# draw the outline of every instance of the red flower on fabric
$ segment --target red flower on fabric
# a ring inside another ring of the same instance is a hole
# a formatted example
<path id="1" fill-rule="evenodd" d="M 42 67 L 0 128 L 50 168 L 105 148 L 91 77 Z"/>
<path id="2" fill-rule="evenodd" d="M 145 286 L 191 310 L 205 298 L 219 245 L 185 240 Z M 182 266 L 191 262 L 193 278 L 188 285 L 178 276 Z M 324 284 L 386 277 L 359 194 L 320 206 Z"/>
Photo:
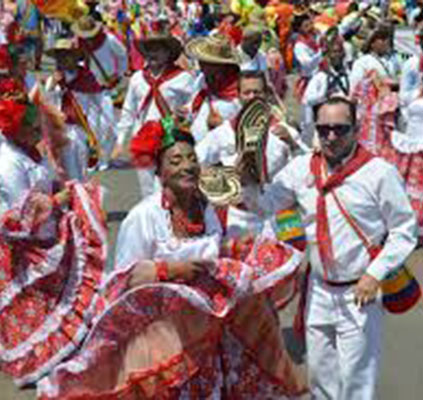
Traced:
<path id="1" fill-rule="evenodd" d="M 4 136 L 10 139 L 17 135 L 21 127 L 26 111 L 26 105 L 9 99 L 0 99 L 0 130 Z"/>
<path id="2" fill-rule="evenodd" d="M 130 150 L 132 162 L 137 168 L 146 168 L 151 167 L 155 164 L 156 158 L 161 148 L 162 140 L 164 133 L 161 123 L 154 121 L 149 121 L 145 124 L 144 124 L 132 140 L 130 144 Z"/>
<path id="3" fill-rule="evenodd" d="M 0 78 L 0 96 L 4 96 L 4 94 L 22 92 L 23 90 L 22 84 L 20 82 L 13 78 L 8 77 L 6 78 Z"/>
<path id="4" fill-rule="evenodd" d="M 0 70 L 5 70 L 9 71 L 12 68 L 13 64 L 12 59 L 9 52 L 8 47 L 7 45 L 0 45 Z"/>

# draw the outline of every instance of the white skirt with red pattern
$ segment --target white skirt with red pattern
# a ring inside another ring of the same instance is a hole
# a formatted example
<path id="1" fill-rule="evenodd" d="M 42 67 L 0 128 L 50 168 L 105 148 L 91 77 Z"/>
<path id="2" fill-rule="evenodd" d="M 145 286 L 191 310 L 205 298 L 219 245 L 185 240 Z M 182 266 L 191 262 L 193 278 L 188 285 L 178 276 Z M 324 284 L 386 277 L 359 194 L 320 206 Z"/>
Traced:
<path id="1" fill-rule="evenodd" d="M 128 281 L 132 268 L 117 272 L 108 280 L 104 296 L 109 305 L 97 321 L 90 335 L 76 356 L 56 368 L 50 376 L 43 379 L 38 386 L 38 397 L 43 400 L 63 400 L 208 399 L 293 399 L 303 395 L 307 390 L 304 375 L 299 367 L 293 363 L 285 347 L 274 305 L 274 298 L 282 306 L 291 300 L 297 289 L 296 280 L 302 256 L 292 249 L 272 240 L 265 240 L 255 243 L 245 262 L 228 258 L 221 258 L 212 270 L 188 284 L 181 283 L 150 282 L 128 290 Z"/>
<path id="2" fill-rule="evenodd" d="M 3 214 L 0 220 L 0 367 L 3 372 L 12 376 L 18 386 L 32 384 L 50 372 L 52 368 L 74 352 L 90 330 L 93 317 L 101 311 L 103 302 L 98 292 L 103 277 L 106 255 L 106 228 L 101 206 L 99 186 L 92 184 L 71 184 L 70 189 L 70 205 L 68 210 L 56 215 L 52 214 L 52 207 L 48 208 L 45 216 L 48 220 L 55 219 L 57 224 L 57 235 L 50 240 L 37 240 L 37 232 L 41 226 L 31 203 L 36 191 L 26 194 L 19 205 Z"/>

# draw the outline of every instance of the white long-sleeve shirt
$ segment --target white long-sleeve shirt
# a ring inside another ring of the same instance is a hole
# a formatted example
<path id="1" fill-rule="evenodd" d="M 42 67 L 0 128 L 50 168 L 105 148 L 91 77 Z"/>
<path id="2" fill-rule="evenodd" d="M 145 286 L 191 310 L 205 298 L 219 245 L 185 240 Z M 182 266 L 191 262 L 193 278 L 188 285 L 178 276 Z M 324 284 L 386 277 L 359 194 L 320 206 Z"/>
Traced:
<path id="1" fill-rule="evenodd" d="M 221 163 L 225 166 L 234 167 L 238 156 L 236 145 L 236 134 L 230 121 L 226 121 L 214 130 L 208 132 L 204 139 L 196 146 L 196 152 L 200 163 L 208 166 Z M 288 145 L 273 134 L 269 132 L 266 150 L 267 169 L 270 180 L 288 163 L 291 153 Z"/>
<path id="2" fill-rule="evenodd" d="M 118 136 L 117 141 L 118 144 L 123 144 L 127 137 L 132 137 L 140 128 L 144 123 L 150 120 L 161 120 L 162 116 L 154 99 L 150 103 L 144 112 L 141 108 L 145 98 L 150 91 L 150 86 L 146 81 L 142 71 L 138 71 L 131 78 L 125 99 L 120 120 L 117 127 Z M 187 106 L 191 99 L 194 89 L 195 81 L 193 76 L 188 72 L 182 72 L 160 85 L 160 91 L 170 109 L 174 111 L 179 108 Z"/>
<path id="3" fill-rule="evenodd" d="M 94 52 L 96 58 L 102 66 L 104 70 L 109 78 L 116 74 L 118 77 L 122 77 L 127 70 L 127 52 L 123 44 L 111 33 L 106 33 L 106 38 L 102 46 Z M 95 76 L 98 82 L 103 85 L 107 83 L 102 73 L 97 65 L 97 63 L 90 58 L 89 67 Z"/>
<path id="4" fill-rule="evenodd" d="M 382 252 L 371 262 L 366 248 L 336 204 L 334 199 L 330 194 L 326 195 L 327 212 L 334 256 L 335 267 L 328 270 L 328 280 L 343 282 L 360 278 L 366 272 L 380 281 L 401 265 L 415 247 L 417 240 L 417 225 L 416 218 L 404 189 L 404 183 L 395 167 L 380 158 L 374 158 L 353 174 L 346 178 L 342 185 L 334 190 L 348 212 L 356 221 L 373 245 L 384 243 Z M 259 210 L 263 213 L 270 213 L 297 205 L 302 216 L 310 251 L 310 261 L 313 273 L 323 279 L 324 271 L 318 250 L 316 234 L 316 209 L 318 193 L 310 169 L 311 154 L 307 154 L 296 158 L 283 169 L 265 189 L 264 194 L 259 194 L 254 190 L 245 189 L 244 200 L 252 209 Z"/>
<path id="5" fill-rule="evenodd" d="M 405 62 L 402 71 L 400 85 L 400 90 L 399 94 L 401 106 L 405 109 L 415 100 L 419 97 L 422 89 L 423 81 L 423 74 L 419 71 L 420 57 L 416 55 L 409 59 Z"/>
<path id="6" fill-rule="evenodd" d="M 316 51 L 311 48 L 304 43 L 297 41 L 294 47 L 294 55 L 300 65 L 301 75 L 310 78 L 318 71 L 319 65 L 322 59 L 322 55 L 321 51 Z"/>
<path id="7" fill-rule="evenodd" d="M 374 54 L 366 54 L 356 60 L 353 65 L 352 70 L 350 77 L 351 89 L 352 91 L 360 83 L 368 72 L 375 70 L 381 78 L 388 78 L 397 81 L 400 74 L 401 66 L 396 56 L 384 57 L 380 57 Z"/>

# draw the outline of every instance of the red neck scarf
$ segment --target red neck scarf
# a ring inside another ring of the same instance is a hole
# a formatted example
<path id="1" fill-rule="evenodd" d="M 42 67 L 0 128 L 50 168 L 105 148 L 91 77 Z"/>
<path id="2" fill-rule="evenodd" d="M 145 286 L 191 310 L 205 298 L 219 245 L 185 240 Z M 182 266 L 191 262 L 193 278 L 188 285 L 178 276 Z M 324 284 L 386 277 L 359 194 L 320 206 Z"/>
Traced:
<path id="1" fill-rule="evenodd" d="M 231 101 L 238 98 L 238 82 L 239 76 L 238 72 L 234 73 L 231 73 L 226 77 L 217 82 L 214 88 L 208 86 L 200 90 L 195 97 L 193 103 L 192 110 L 194 114 L 198 113 L 204 101 L 207 99 L 210 101 L 212 96 L 228 101 Z"/>
<path id="2" fill-rule="evenodd" d="M 102 30 L 94 37 L 89 39 L 85 39 L 79 38 L 79 39 L 81 46 L 84 50 L 88 50 L 90 52 L 94 52 L 98 50 L 98 49 L 102 47 L 106 39 L 106 33 Z"/>
<path id="3" fill-rule="evenodd" d="M 143 74 L 145 81 L 150 85 L 150 89 L 143 102 L 141 106 L 141 111 L 145 111 L 153 100 L 154 100 L 162 116 L 164 117 L 170 112 L 170 108 L 160 90 L 160 86 L 164 83 L 172 79 L 184 71 L 175 65 L 170 65 L 157 79 L 153 76 L 150 70 L 144 68 Z"/>
<path id="4" fill-rule="evenodd" d="M 326 202 L 325 196 L 337 187 L 341 186 L 345 179 L 357 171 L 375 156 L 369 152 L 362 146 L 358 145 L 353 156 L 324 182 L 323 179 L 323 173 L 325 166 L 325 159 L 321 153 L 315 153 L 311 160 L 310 166 L 311 172 L 314 177 L 316 186 L 318 191 L 317 204 L 317 226 L 316 231 L 319 254 L 324 268 L 325 279 L 327 279 L 327 268 L 333 267 L 334 259 L 332 245 L 332 241 L 329 228 L 329 223 L 327 215 Z"/>
<path id="5" fill-rule="evenodd" d="M 91 94 L 100 93 L 102 89 L 101 85 L 97 81 L 94 75 L 88 68 L 83 68 L 81 67 L 77 69 L 77 74 L 75 78 L 66 84 L 67 88 L 73 91 L 79 92 L 87 94 Z"/>
<path id="6" fill-rule="evenodd" d="M 297 37 L 297 41 L 304 44 L 313 50 L 313 51 L 318 52 L 320 48 L 320 47 L 317 40 L 316 41 L 316 36 L 312 34 L 304 35 L 305 34 L 301 34 Z"/>
<path id="7" fill-rule="evenodd" d="M 76 77 L 68 83 L 64 82 L 62 84 L 65 90 L 62 96 L 62 111 L 65 115 L 67 124 L 80 124 L 80 119 L 78 116 L 74 105 L 77 101 L 73 92 L 79 92 L 87 94 L 92 94 L 99 93 L 103 90 L 97 81 L 91 71 L 85 68 L 78 68 Z"/>

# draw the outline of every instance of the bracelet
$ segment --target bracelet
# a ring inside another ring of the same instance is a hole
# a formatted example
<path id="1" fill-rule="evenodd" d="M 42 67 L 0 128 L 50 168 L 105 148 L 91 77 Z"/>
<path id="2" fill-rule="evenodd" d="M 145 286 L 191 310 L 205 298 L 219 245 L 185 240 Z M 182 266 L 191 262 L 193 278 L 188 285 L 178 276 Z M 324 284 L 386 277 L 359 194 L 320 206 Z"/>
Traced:
<path id="1" fill-rule="evenodd" d="M 156 276 L 158 281 L 160 282 L 167 281 L 169 280 L 168 273 L 168 266 L 167 262 L 163 261 L 158 261 L 155 263 L 156 269 Z"/>

